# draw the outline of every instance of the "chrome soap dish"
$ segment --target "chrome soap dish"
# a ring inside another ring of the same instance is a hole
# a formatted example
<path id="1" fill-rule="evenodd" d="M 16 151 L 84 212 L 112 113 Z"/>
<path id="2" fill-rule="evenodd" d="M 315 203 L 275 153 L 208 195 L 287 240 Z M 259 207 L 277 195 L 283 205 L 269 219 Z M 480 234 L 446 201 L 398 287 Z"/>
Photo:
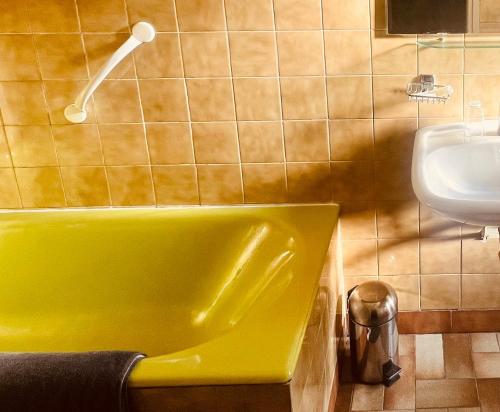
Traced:
<path id="1" fill-rule="evenodd" d="M 437 84 L 436 79 L 434 75 L 420 75 L 407 85 L 407 94 L 410 101 L 425 103 L 446 103 L 455 91 L 451 85 L 441 85 Z"/>

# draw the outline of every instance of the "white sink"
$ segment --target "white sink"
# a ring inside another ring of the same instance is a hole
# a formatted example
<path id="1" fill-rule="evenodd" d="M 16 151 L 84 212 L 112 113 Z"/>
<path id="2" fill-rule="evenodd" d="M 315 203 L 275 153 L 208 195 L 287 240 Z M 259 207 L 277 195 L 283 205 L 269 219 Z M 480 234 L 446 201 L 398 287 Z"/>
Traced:
<path id="1" fill-rule="evenodd" d="M 423 128 L 417 132 L 414 146 L 412 170 L 412 182 L 414 190 L 420 202 L 428 206 L 440 214 L 453 220 L 464 223 L 481 226 L 500 226 L 500 140 L 497 121 L 486 121 L 485 126 L 485 137 L 465 138 L 465 124 L 453 124 Z"/>

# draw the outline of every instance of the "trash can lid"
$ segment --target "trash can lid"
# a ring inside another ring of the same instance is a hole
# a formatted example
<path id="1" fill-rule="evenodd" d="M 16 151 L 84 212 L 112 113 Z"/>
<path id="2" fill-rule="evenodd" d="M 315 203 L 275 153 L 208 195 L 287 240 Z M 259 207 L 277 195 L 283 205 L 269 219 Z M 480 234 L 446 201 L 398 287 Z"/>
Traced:
<path id="1" fill-rule="evenodd" d="M 380 281 L 368 281 L 354 288 L 348 299 L 349 311 L 350 319 L 356 323 L 366 326 L 376 326 L 381 325 L 389 321 L 397 314 L 398 308 L 398 302 L 395 290 L 389 285 Z"/>

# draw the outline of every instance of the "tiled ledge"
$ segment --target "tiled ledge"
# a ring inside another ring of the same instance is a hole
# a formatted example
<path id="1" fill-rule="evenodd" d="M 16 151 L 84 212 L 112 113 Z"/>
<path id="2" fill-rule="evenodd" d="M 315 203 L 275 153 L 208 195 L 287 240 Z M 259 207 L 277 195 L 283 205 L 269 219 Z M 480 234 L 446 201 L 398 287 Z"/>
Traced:
<path id="1" fill-rule="evenodd" d="M 500 310 L 467 310 L 465 311 L 430 311 L 408 312 L 400 312 L 398 315 L 398 326 L 400 334 L 448 333 L 496 332 L 500 330 Z"/>

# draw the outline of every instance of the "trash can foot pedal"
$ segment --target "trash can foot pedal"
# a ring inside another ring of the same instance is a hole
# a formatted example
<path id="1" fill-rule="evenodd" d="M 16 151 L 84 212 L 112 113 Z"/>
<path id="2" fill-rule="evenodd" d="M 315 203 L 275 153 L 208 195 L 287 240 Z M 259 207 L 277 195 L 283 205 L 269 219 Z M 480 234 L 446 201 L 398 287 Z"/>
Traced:
<path id="1" fill-rule="evenodd" d="M 384 382 L 383 382 L 386 387 L 390 387 L 393 384 L 400 379 L 401 368 L 390 360 L 383 364 L 383 370 Z"/>

